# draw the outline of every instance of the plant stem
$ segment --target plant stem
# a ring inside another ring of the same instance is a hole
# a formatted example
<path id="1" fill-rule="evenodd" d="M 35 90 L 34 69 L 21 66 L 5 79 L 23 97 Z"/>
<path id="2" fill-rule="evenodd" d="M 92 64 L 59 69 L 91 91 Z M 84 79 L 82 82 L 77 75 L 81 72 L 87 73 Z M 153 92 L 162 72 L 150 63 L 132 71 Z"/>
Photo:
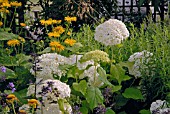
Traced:
<path id="1" fill-rule="evenodd" d="M 16 11 L 16 6 L 14 12 L 10 25 L 10 29 L 11 28 L 13 21 Z"/>
<path id="2" fill-rule="evenodd" d="M 14 103 L 12 103 L 12 107 L 14 114 L 16 114 L 14 106 Z"/>
<path id="3" fill-rule="evenodd" d="M 34 114 L 34 106 L 32 106 L 32 114 Z"/>

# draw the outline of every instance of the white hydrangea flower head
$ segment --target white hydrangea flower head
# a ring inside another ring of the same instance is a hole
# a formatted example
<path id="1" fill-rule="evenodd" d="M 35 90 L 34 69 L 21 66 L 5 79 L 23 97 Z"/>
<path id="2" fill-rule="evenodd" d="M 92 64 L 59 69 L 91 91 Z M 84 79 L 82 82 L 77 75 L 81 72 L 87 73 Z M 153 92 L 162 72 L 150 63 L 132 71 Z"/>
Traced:
<path id="1" fill-rule="evenodd" d="M 170 107 L 169 109 L 167 105 L 169 105 L 166 100 L 161 101 L 163 100 L 156 100 L 154 103 L 153 101 L 150 108 L 150 112 L 153 114 L 165 114 L 165 112 L 169 112 L 170 114 Z"/>
<path id="2" fill-rule="evenodd" d="M 98 26 L 96 28 L 94 37 L 95 39 L 96 40 L 107 46 L 115 45 L 119 44 L 124 40 L 129 37 L 129 33 L 128 29 L 127 29 L 125 24 L 121 21 L 116 19 L 108 19 L 110 20 L 106 21 Z"/>
<path id="3" fill-rule="evenodd" d="M 66 84 L 58 80 L 54 80 L 48 79 L 49 80 L 45 80 L 36 85 L 36 96 L 38 97 L 42 97 L 43 99 L 44 100 L 49 99 L 49 102 L 56 101 L 60 98 L 64 99 L 70 97 L 71 90 L 69 86 L 69 85 Z M 29 96 L 33 94 L 35 94 L 35 85 L 30 85 L 27 90 L 28 90 L 27 92 L 27 96 Z M 51 84 L 49 87 L 49 83 Z"/>
<path id="4" fill-rule="evenodd" d="M 150 61 L 150 57 L 153 56 L 153 55 L 154 54 L 149 52 L 145 50 L 141 52 L 137 52 L 130 56 L 128 60 L 130 62 L 134 62 L 134 64 L 132 68 L 133 69 L 129 69 L 129 74 L 134 75 L 136 77 L 141 77 L 142 76 L 141 71 L 142 69 L 146 69 L 149 67 L 145 64 L 148 64 Z M 145 71 L 147 75 L 148 73 L 150 72 L 146 70 Z"/>
<path id="5" fill-rule="evenodd" d="M 66 71 L 64 70 L 59 69 L 59 65 L 66 64 L 68 62 L 68 58 L 60 55 L 56 53 L 46 53 L 48 54 L 44 54 L 38 57 L 39 61 L 40 60 L 36 65 L 38 67 L 42 68 L 42 70 L 36 72 L 36 77 L 45 79 L 54 79 L 53 76 L 55 74 L 59 76 L 60 77 L 66 74 Z M 30 71 L 34 76 L 35 74 L 35 73 L 33 69 L 31 69 Z"/>

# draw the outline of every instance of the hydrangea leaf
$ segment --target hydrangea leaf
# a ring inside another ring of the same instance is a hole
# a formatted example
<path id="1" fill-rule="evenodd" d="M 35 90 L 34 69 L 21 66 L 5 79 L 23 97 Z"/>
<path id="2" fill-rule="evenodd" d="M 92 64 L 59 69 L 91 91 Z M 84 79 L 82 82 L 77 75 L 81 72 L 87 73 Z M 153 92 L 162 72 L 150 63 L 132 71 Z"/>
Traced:
<path id="1" fill-rule="evenodd" d="M 17 92 L 14 92 L 14 95 L 18 98 L 21 103 L 26 104 L 28 102 L 26 98 L 24 97 L 26 97 L 27 89 L 28 88 L 21 90 Z"/>
<path id="2" fill-rule="evenodd" d="M 112 86 L 112 85 L 107 79 L 106 71 L 101 67 L 98 67 L 97 70 L 99 74 L 99 77 L 98 78 L 104 83 L 108 85 Z"/>
<path id="3" fill-rule="evenodd" d="M 112 92 L 117 92 L 118 91 L 123 87 L 120 85 L 116 85 L 118 86 L 112 86 Z"/>
<path id="4" fill-rule="evenodd" d="M 85 107 L 80 107 L 80 112 L 83 114 L 88 114 L 88 109 Z"/>
<path id="5" fill-rule="evenodd" d="M 144 99 L 140 90 L 135 88 L 127 88 L 123 94 L 122 95 L 126 98 L 131 98 L 136 100 L 140 99 Z"/>
<path id="6" fill-rule="evenodd" d="M 81 92 L 84 96 L 86 94 L 87 86 L 87 82 L 84 80 L 83 80 L 78 83 L 73 83 L 73 87 L 75 90 Z"/>
<path id="7" fill-rule="evenodd" d="M 117 114 L 111 109 L 107 109 L 105 114 Z"/>
<path id="8" fill-rule="evenodd" d="M 111 65 L 110 71 L 112 76 L 112 78 L 118 79 L 117 80 L 119 84 L 120 86 L 121 84 L 121 82 L 124 81 L 128 80 L 131 78 L 129 76 L 125 75 L 125 70 L 121 67 L 122 66 L 118 64 L 116 65 Z"/>
<path id="9" fill-rule="evenodd" d="M 91 86 L 92 87 L 88 87 L 87 90 L 86 99 L 89 104 L 90 109 L 93 110 L 96 106 L 97 108 L 98 104 L 103 104 L 103 97 L 101 91 L 100 92 L 99 88 Z"/>

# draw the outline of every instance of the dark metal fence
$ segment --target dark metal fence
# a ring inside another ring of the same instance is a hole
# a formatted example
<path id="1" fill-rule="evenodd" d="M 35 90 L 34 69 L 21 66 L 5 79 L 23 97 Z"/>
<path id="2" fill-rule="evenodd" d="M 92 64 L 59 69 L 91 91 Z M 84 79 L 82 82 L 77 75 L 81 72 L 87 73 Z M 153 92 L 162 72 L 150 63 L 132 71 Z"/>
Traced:
<path id="1" fill-rule="evenodd" d="M 158 7 L 154 7 L 151 3 L 146 3 L 140 6 L 139 4 L 139 0 L 118 0 L 118 6 L 117 11 L 114 12 L 113 15 L 114 18 L 119 19 L 123 21 L 131 21 L 129 22 L 139 21 L 143 18 L 150 14 L 151 16 L 152 14 L 152 18 L 154 22 L 159 21 L 157 20 L 161 20 L 163 21 L 165 19 L 165 15 L 168 15 L 169 11 L 168 10 L 168 6 L 170 2 L 170 1 L 166 1 L 162 0 Z"/>

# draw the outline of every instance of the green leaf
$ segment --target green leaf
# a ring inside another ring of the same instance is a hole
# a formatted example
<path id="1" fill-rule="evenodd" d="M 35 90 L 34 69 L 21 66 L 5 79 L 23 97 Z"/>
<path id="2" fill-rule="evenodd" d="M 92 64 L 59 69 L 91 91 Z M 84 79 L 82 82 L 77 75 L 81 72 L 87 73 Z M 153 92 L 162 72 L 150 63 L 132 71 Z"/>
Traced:
<path id="1" fill-rule="evenodd" d="M 98 66 L 97 71 L 99 74 L 99 78 L 98 76 L 99 80 L 100 80 L 104 83 L 108 85 L 112 86 L 112 85 L 107 79 L 106 71 L 101 67 L 99 67 Z"/>
<path id="2" fill-rule="evenodd" d="M 119 84 L 120 86 L 121 84 L 121 82 L 124 81 L 128 80 L 131 78 L 129 76 L 125 75 L 125 71 L 122 67 L 122 66 L 118 64 L 116 65 L 111 65 L 110 71 L 112 76 L 112 78 L 118 79 L 117 80 Z"/>
<path id="3" fill-rule="evenodd" d="M 117 114 L 111 109 L 107 109 L 105 114 Z"/>
<path id="4" fill-rule="evenodd" d="M 112 90 L 112 92 L 116 92 L 120 90 L 122 87 L 123 86 L 120 85 L 116 86 L 111 86 Z"/>
<path id="5" fill-rule="evenodd" d="M 64 103 L 67 101 L 64 99 L 58 99 L 59 108 L 63 113 L 64 114 L 65 110 L 64 107 Z"/>
<path id="6" fill-rule="evenodd" d="M 144 99 L 140 90 L 135 88 L 127 88 L 123 94 L 122 95 L 126 98 L 131 98 L 136 100 L 139 99 Z"/>
<path id="7" fill-rule="evenodd" d="M 4 73 L 0 71 L 0 77 L 5 76 L 7 80 L 8 79 L 13 79 L 17 77 L 17 76 L 14 71 L 8 68 L 6 68 L 6 72 Z"/>
<path id="8" fill-rule="evenodd" d="M 14 92 L 14 94 L 19 100 L 22 104 L 26 104 L 27 103 L 27 99 L 23 99 L 27 96 L 27 88 L 22 90 L 21 90 L 17 92 Z"/>
<path id="9" fill-rule="evenodd" d="M 101 91 L 99 90 L 100 89 L 92 86 L 90 87 L 88 87 L 87 92 L 86 99 L 89 104 L 90 109 L 93 110 L 96 106 L 97 108 L 98 104 L 103 104 L 103 97 Z"/>
<path id="10" fill-rule="evenodd" d="M 83 80 L 78 83 L 73 83 L 73 87 L 75 90 L 81 92 L 84 96 L 86 94 L 87 86 L 87 82 L 84 80 Z"/>
<path id="11" fill-rule="evenodd" d="M 143 110 L 145 109 L 139 111 L 141 112 L 138 113 L 143 114 L 151 114 L 150 110 Z"/>
<path id="12" fill-rule="evenodd" d="M 66 49 L 74 53 L 78 52 L 83 46 L 81 43 L 76 43 L 71 47 L 67 47 Z"/>
<path id="13" fill-rule="evenodd" d="M 75 66 L 73 66 L 69 67 L 68 65 L 69 69 L 67 75 L 68 79 L 70 77 L 77 79 L 75 78 L 79 78 L 79 77 L 84 71 L 85 70 L 80 70 Z M 67 67 L 66 65 L 65 67 Z"/>
<path id="14" fill-rule="evenodd" d="M 124 97 L 120 94 L 116 95 L 118 96 L 115 96 L 116 107 L 121 107 L 125 105 L 127 104 L 125 103 L 127 103 L 129 99 L 128 99 Z"/>
<path id="15" fill-rule="evenodd" d="M 17 61 L 16 57 L 12 56 L 2 56 L 1 58 L 0 56 L 0 61 L 1 65 L 8 66 L 17 66 L 16 60 Z"/>
<path id="16" fill-rule="evenodd" d="M 12 33 L 10 33 L 3 31 L 5 32 L 0 32 L 0 41 L 3 40 L 8 40 L 13 39 L 18 37 L 19 36 Z"/>
<path id="17" fill-rule="evenodd" d="M 16 57 L 17 61 L 16 61 L 18 66 L 26 66 L 24 67 L 28 66 L 26 67 L 33 65 L 31 64 L 28 62 L 30 58 L 31 60 L 31 56 L 28 56 L 24 54 L 17 54 Z"/>
<path id="18" fill-rule="evenodd" d="M 52 50 L 50 49 L 52 48 L 48 47 L 43 50 L 43 51 L 37 53 L 40 54 L 48 53 Z"/>
<path id="19" fill-rule="evenodd" d="M 80 107 L 80 112 L 83 114 L 88 114 L 88 109 L 85 107 Z"/>

